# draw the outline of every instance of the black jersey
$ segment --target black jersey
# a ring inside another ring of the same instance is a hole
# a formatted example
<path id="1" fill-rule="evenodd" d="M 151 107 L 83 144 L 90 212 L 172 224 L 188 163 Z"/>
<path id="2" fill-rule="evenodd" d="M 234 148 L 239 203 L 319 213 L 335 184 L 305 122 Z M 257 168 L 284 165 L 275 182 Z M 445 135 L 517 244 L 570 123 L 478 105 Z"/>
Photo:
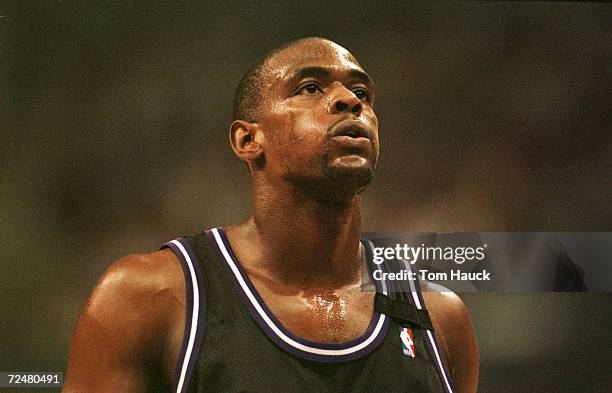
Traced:
<path id="1" fill-rule="evenodd" d="M 426 393 L 435 392 L 452 393 L 454 389 L 431 325 L 418 284 L 410 281 L 411 287 L 400 296 L 377 281 L 377 292 L 375 296 L 375 312 L 366 332 L 358 338 L 344 343 L 318 343 L 296 336 L 284 327 L 265 304 L 234 254 L 222 228 L 214 228 L 196 236 L 175 239 L 164 246 L 173 250 L 180 260 L 185 274 L 187 311 L 184 338 L 177 366 L 174 390 L 179 393 L 188 392 L 317 392 L 403 392 Z M 372 258 L 372 244 L 363 240 L 368 258 Z"/>

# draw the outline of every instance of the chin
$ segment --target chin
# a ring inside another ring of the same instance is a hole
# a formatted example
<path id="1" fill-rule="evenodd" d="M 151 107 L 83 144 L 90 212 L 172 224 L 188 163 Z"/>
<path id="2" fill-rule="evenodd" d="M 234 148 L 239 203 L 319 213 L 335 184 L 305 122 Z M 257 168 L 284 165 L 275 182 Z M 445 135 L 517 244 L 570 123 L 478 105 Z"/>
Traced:
<path id="1" fill-rule="evenodd" d="M 305 194 L 325 204 L 342 205 L 349 205 L 354 198 L 367 188 L 374 176 L 375 158 L 371 159 L 355 154 L 333 157 L 327 155 L 323 156 L 318 163 L 311 161 L 311 165 L 306 169 L 294 170 L 287 171 L 283 176 L 285 180 L 298 188 Z"/>
<path id="2" fill-rule="evenodd" d="M 359 156 L 360 160 L 338 160 L 324 167 L 324 172 L 329 179 L 332 180 L 332 188 L 336 189 L 340 192 L 343 191 L 355 195 L 361 193 L 370 183 L 374 174 L 374 169 L 372 164 Z"/>
<path id="3" fill-rule="evenodd" d="M 299 174 L 294 172 L 285 174 L 284 179 L 301 190 L 304 195 L 308 195 L 323 204 L 338 207 L 349 207 L 355 197 L 367 188 L 374 174 L 373 165 L 348 165 L 345 163 L 334 163 L 334 165 L 328 164 L 323 167 L 323 173 L 316 176 L 308 176 L 301 173 Z"/>

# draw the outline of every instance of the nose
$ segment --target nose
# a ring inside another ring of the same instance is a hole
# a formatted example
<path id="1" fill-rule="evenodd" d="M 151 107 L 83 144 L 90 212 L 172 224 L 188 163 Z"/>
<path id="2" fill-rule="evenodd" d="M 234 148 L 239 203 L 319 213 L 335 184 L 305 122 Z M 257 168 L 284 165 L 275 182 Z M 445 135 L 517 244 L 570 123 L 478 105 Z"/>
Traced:
<path id="1" fill-rule="evenodd" d="M 330 112 L 334 114 L 347 113 L 351 113 L 356 116 L 359 116 L 361 114 L 363 107 L 361 100 L 351 91 L 342 85 L 340 85 L 334 90 L 332 98 L 330 102 Z"/>

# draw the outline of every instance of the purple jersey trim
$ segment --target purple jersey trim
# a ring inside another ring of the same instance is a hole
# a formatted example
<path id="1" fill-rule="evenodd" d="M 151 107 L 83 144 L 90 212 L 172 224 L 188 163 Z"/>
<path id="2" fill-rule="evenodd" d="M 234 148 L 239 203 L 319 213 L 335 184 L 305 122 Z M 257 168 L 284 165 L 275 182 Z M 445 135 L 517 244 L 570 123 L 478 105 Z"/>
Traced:
<path id="1" fill-rule="evenodd" d="M 187 391 L 194 367 L 201 349 L 205 311 L 204 292 L 202 276 L 197 259 L 191 248 L 186 240 L 182 238 L 178 238 L 170 242 L 164 244 L 161 248 L 170 248 L 177 256 L 180 262 L 185 276 L 186 296 L 186 313 L 184 333 L 180 351 L 177 361 L 174 382 L 173 391 L 177 393 L 183 393 Z M 199 309 L 196 316 L 194 314 L 194 298 L 196 294 L 190 268 L 190 264 L 187 257 L 190 259 L 196 278 L 197 295 L 199 299 Z M 193 317 L 197 318 L 197 324 L 195 328 L 193 345 L 188 355 L 189 338 L 192 334 Z M 180 387 L 181 373 L 186 364 L 186 369 Z M 187 254 L 186 256 L 181 248 L 175 242 L 179 242 Z"/>
<path id="2" fill-rule="evenodd" d="M 363 348 L 349 354 L 333 355 L 321 354 L 304 351 L 289 344 L 282 339 L 271 329 L 252 303 L 228 264 L 211 230 L 207 230 L 206 233 L 211 243 L 219 255 L 225 267 L 253 318 L 268 337 L 280 347 L 295 356 L 309 360 L 324 362 L 336 362 L 356 359 L 369 353 L 381 344 L 385 337 L 389 326 L 389 318 L 385 316 L 382 327 L 374 339 Z M 284 327 L 267 306 L 254 286 L 235 255 L 222 228 L 216 228 L 227 251 L 240 273 L 245 283 L 267 316 L 283 334 L 300 344 L 310 347 L 325 350 L 339 350 L 348 349 L 364 342 L 372 335 L 381 317 L 381 313 L 375 312 L 366 332 L 358 338 L 345 343 L 320 343 L 305 339 L 297 336 Z M 363 242 L 368 258 L 372 258 L 372 251 L 368 242 Z M 374 280 L 378 291 L 382 291 L 378 282 Z"/>

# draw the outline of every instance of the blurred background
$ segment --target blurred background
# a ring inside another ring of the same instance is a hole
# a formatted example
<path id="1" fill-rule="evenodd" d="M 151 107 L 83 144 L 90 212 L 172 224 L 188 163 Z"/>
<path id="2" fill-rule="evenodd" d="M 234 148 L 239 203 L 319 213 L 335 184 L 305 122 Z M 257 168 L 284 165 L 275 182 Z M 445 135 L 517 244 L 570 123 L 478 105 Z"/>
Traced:
<path id="1" fill-rule="evenodd" d="M 553 2 L 368 3 L 326 1 L 249 3 L 99 2 L 87 4 L 47 0 L 34 6 L 0 5 L 0 340 L 0 371 L 65 371 L 72 329 L 85 299 L 103 270 L 114 260 L 126 254 L 152 251 L 171 238 L 242 220 L 250 210 L 250 183 L 245 168 L 233 155 L 227 141 L 233 91 L 241 75 L 255 59 L 282 42 L 310 35 L 326 36 L 351 50 L 377 82 L 382 157 L 374 183 L 364 194 L 365 229 L 369 231 L 610 231 L 612 227 L 612 141 L 610 125 L 612 58 L 612 8 L 609 4 Z M 605 392 L 612 386 L 612 339 L 608 331 L 612 321 L 612 293 L 470 294 L 462 295 L 471 312 L 481 352 L 481 392 Z"/>

